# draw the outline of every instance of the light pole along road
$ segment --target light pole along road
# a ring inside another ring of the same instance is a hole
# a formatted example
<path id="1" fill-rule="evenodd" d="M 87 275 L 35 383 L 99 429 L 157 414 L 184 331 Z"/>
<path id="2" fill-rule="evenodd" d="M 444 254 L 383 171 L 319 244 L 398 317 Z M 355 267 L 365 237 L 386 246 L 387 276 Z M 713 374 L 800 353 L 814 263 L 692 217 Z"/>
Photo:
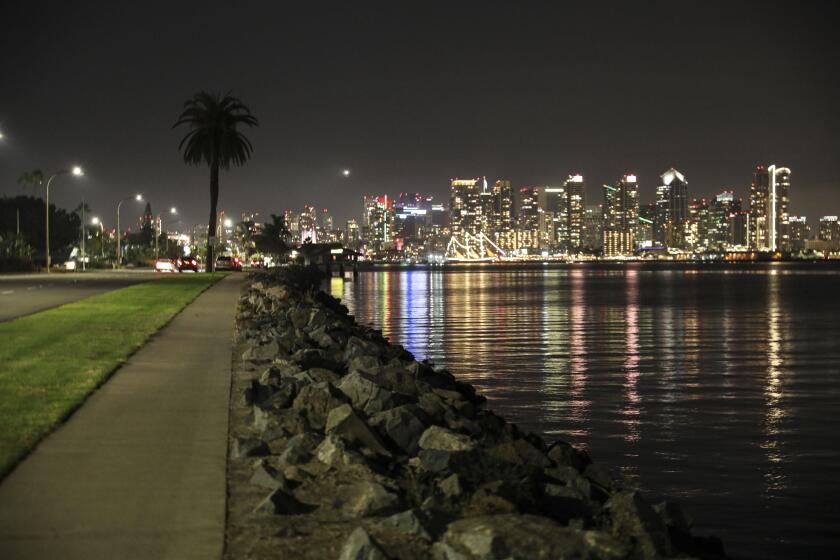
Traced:
<path id="1" fill-rule="evenodd" d="M 140 202 L 144 201 L 141 194 L 136 194 L 136 195 L 127 197 L 120 200 L 117 206 L 116 217 L 116 268 L 121 267 L 121 242 L 120 219 L 120 210 L 122 203 L 128 200 L 134 200 Z"/>
<path id="2" fill-rule="evenodd" d="M 75 166 L 71 169 L 62 169 L 52 174 L 47 181 L 46 190 L 46 201 L 45 242 L 46 264 L 46 273 L 50 272 L 51 263 L 49 239 L 49 222 L 50 210 L 49 195 L 51 183 L 58 176 L 66 174 L 71 174 L 78 177 L 84 175 L 82 168 L 78 166 Z"/>

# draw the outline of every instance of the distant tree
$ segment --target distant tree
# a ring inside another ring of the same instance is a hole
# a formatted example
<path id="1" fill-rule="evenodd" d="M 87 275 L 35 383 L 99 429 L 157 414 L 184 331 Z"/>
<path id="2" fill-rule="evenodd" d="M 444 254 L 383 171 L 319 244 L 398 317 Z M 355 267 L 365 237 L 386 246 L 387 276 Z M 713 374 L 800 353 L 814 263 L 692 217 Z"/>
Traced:
<path id="1" fill-rule="evenodd" d="M 35 251 L 42 259 L 44 252 L 45 213 L 43 199 L 27 196 L 18 196 L 10 198 L 0 197 L 0 235 L 7 237 L 17 232 L 18 220 L 20 227 L 20 235 Z M 55 248 L 56 260 L 67 257 L 73 245 L 78 243 L 81 223 L 78 215 L 50 204 L 50 232 L 51 244 Z"/>
<path id="2" fill-rule="evenodd" d="M 253 149 L 251 142 L 236 128 L 241 125 L 258 126 L 258 121 L 239 99 L 228 94 L 201 92 L 197 93 L 190 99 L 185 102 L 183 111 L 173 126 L 188 125 L 189 131 L 178 146 L 186 164 L 197 166 L 205 163 L 210 169 L 210 201 L 209 230 L 207 246 L 207 269 L 212 272 L 214 268 L 214 249 L 219 191 L 219 167 L 228 170 L 231 166 L 240 167 L 250 159 Z"/>
<path id="3" fill-rule="evenodd" d="M 34 170 L 21 174 L 16 182 L 24 189 L 37 187 L 43 184 L 45 177 L 43 172 L 39 169 L 34 169 Z"/>
<path id="4" fill-rule="evenodd" d="M 289 250 L 288 242 L 290 234 L 283 216 L 271 214 L 271 222 L 265 223 L 261 231 L 254 239 L 256 249 L 261 253 L 278 256 L 285 254 Z"/>

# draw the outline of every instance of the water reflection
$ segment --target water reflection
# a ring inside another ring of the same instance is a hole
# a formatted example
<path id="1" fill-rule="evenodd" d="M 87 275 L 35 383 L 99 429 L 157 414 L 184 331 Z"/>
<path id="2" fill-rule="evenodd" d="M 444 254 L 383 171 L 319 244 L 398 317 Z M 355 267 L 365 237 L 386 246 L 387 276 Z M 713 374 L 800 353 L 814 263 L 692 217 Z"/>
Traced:
<path id="1" fill-rule="evenodd" d="M 615 270 L 578 266 L 548 269 L 396 270 L 360 274 L 358 281 L 330 285 L 362 323 L 372 323 L 421 359 L 428 358 L 469 382 L 491 399 L 491 408 L 528 429 L 590 448 L 597 460 L 639 475 L 641 484 L 653 494 L 680 497 L 697 520 L 706 520 L 703 529 L 722 535 L 731 551 L 756 557 L 798 557 L 808 542 L 828 538 L 840 519 L 833 506 L 815 507 L 840 490 L 836 473 L 840 452 L 831 439 L 840 428 L 836 411 L 840 406 L 836 364 L 840 362 L 840 298 L 826 297 L 840 289 L 840 274 L 823 270 L 811 275 L 770 266 L 726 270 L 651 270 L 641 266 Z"/>
<path id="2" fill-rule="evenodd" d="M 761 446 L 767 456 L 765 478 L 766 487 L 765 492 L 770 498 L 785 489 L 785 469 L 783 463 L 785 458 L 783 446 L 783 423 L 788 413 L 783 401 L 784 393 L 784 381 L 782 349 L 782 321 L 779 297 L 779 278 L 774 269 L 768 277 L 767 292 L 768 296 L 767 323 L 767 365 L 765 390 L 766 412 L 764 423 L 765 439 Z"/>

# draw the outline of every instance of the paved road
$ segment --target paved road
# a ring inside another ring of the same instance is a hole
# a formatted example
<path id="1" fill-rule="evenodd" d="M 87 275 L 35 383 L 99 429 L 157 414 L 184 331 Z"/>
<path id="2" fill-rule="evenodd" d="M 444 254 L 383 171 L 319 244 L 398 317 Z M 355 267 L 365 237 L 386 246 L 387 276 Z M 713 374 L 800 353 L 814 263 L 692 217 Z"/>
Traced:
<path id="1" fill-rule="evenodd" d="M 17 317 L 30 314 L 98 294 L 155 278 L 155 274 L 152 270 L 140 271 L 102 271 L 79 273 L 8 275 L 0 275 L 0 321 L 4 321 Z"/>
<path id="2" fill-rule="evenodd" d="M 126 362 L 64 425 L 46 439 L 0 485 L 0 559 L 221 559 L 224 544 L 228 407 L 235 307 L 244 276 L 232 274 L 204 293 Z"/>

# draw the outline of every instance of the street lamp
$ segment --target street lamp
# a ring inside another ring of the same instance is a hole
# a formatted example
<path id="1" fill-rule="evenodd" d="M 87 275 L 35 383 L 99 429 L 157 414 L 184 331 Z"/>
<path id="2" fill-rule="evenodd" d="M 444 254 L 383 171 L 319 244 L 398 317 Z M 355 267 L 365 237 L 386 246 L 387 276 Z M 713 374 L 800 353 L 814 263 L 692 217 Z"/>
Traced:
<path id="1" fill-rule="evenodd" d="M 75 166 L 70 169 L 62 169 L 52 174 L 47 181 L 46 190 L 46 209 L 45 232 L 46 272 L 50 273 L 51 262 L 49 240 L 49 195 L 51 182 L 58 176 L 66 174 L 71 174 L 74 176 L 79 177 L 84 175 L 82 168 L 78 166 Z"/>
<path id="2" fill-rule="evenodd" d="M 121 243 L 120 220 L 120 210 L 122 203 L 128 200 L 134 200 L 141 203 L 143 200 L 141 193 L 136 195 L 123 198 L 119 202 L 117 206 L 116 219 L 117 219 L 116 240 L 117 257 L 116 260 L 116 268 L 119 268 L 121 261 Z"/>
<path id="3" fill-rule="evenodd" d="M 155 244 L 155 251 L 156 259 L 158 256 L 158 243 L 159 237 L 162 233 L 163 228 L 163 224 L 162 217 L 158 216 L 156 227 Z M 171 207 L 169 211 L 170 215 L 177 215 L 177 211 L 176 207 Z M 168 237 L 167 235 L 166 246 L 166 250 L 168 254 Z"/>
<path id="4" fill-rule="evenodd" d="M 99 218 L 100 217 L 95 216 L 91 218 L 91 225 L 95 226 L 99 226 L 100 232 L 99 240 L 101 252 L 101 258 L 105 259 L 104 258 L 104 226 Z"/>
<path id="5" fill-rule="evenodd" d="M 350 170 L 348 169 L 344 169 L 342 173 L 342 174 L 346 177 L 350 175 Z"/>

